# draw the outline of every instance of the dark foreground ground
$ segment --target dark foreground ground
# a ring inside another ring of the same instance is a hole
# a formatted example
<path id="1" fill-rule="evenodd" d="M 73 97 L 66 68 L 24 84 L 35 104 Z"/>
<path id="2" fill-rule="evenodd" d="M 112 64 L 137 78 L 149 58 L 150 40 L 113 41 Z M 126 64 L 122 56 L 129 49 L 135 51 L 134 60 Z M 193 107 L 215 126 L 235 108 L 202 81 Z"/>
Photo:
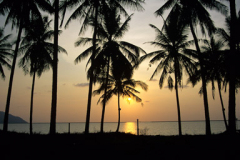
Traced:
<path id="1" fill-rule="evenodd" d="M 81 134 L 58 134 L 54 136 L 36 134 L 31 136 L 27 134 L 17 133 L 12 132 L 4 135 L 0 130 L 0 159 L 9 160 L 7 159 L 34 160 L 46 160 L 50 159 L 55 160 L 64 159 L 68 160 L 83 159 L 140 159 L 165 159 L 170 160 L 174 159 L 209 160 L 240 160 L 240 134 L 232 135 L 228 135 L 222 134 L 209 136 L 199 135 L 189 136 L 191 135 L 181 136 L 139 136 L 122 133 L 103 133 L 105 134 L 96 133 L 87 135 Z"/>

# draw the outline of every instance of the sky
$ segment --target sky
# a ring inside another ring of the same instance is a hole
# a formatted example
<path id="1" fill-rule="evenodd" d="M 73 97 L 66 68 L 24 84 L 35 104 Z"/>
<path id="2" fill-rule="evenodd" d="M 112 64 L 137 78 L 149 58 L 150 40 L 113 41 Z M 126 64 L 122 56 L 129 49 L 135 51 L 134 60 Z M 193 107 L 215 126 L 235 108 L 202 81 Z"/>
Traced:
<path id="1" fill-rule="evenodd" d="M 61 28 L 63 32 L 59 38 L 59 45 L 66 49 L 68 53 L 67 55 L 59 54 L 58 75 L 58 90 L 57 113 L 57 122 L 85 122 L 86 116 L 88 88 L 88 81 L 86 77 L 86 60 L 78 64 L 74 64 L 74 59 L 89 46 L 74 47 L 74 43 L 79 37 L 80 22 L 76 20 L 71 22 L 67 29 Z M 164 83 L 164 87 L 160 89 L 158 83 L 160 75 L 155 76 L 153 82 L 149 80 L 156 66 L 148 67 L 148 62 L 146 59 L 134 73 L 133 78 L 147 83 L 149 88 L 147 92 L 137 88 L 141 92 L 139 95 L 142 99 L 143 104 L 132 101 L 128 102 L 126 98 L 121 100 L 121 122 L 135 121 L 138 119 L 141 121 L 177 121 L 177 108 L 175 94 L 174 90 L 171 91 L 166 87 L 167 83 Z M 154 12 L 164 4 L 167 0 L 146 0 L 143 6 L 146 11 L 140 12 L 127 10 L 129 14 L 134 13 L 130 23 L 129 31 L 125 35 L 122 40 L 127 41 L 144 49 L 147 53 L 159 49 L 144 43 L 155 40 L 155 32 L 148 24 L 153 24 L 159 28 L 162 28 L 163 23 L 161 18 L 154 15 Z M 32 77 L 24 74 L 23 70 L 16 65 L 15 75 L 14 76 L 12 94 L 10 108 L 10 114 L 20 117 L 29 122 L 30 104 L 30 98 L 32 81 Z M 187 84 L 187 77 L 184 75 L 183 80 L 184 87 L 179 89 L 179 93 L 182 121 L 203 120 L 205 119 L 204 113 L 203 98 L 199 93 L 200 83 L 193 88 L 191 84 Z M 42 74 L 41 78 L 36 78 L 34 97 L 33 122 L 50 122 L 51 102 L 52 69 Z M 217 90 L 215 92 L 215 99 L 212 98 L 212 93 L 211 86 L 209 83 L 208 88 L 208 96 L 210 116 L 210 120 L 222 120 L 223 118 L 219 96 Z M 117 122 L 117 97 L 115 96 L 106 104 L 105 118 L 105 122 Z M 6 80 L 0 80 L 0 111 L 5 111 L 6 99 L 9 81 L 10 71 L 5 68 Z M 92 97 L 91 116 L 90 122 L 100 122 L 101 118 L 102 108 L 101 104 L 97 104 L 99 96 Z M 224 28 L 224 16 L 214 11 L 210 11 L 211 15 L 216 27 Z M 236 114 L 238 119 L 240 119 L 240 106 L 239 94 L 236 94 Z M 228 92 L 222 91 L 224 103 L 226 110 L 226 115 L 228 115 Z M 5 34 L 12 34 L 16 37 L 16 30 L 11 30 L 9 24 L 5 30 Z M 4 17 L 0 16 L 0 27 L 4 27 Z M 86 34 L 81 37 L 91 37 L 92 33 L 90 29 Z M 236 0 L 238 12 L 240 8 L 240 1 Z M 67 18 L 73 11 L 69 11 L 66 16 Z M 222 1 L 226 4 L 228 2 Z M 94 88 L 96 90 L 97 84 Z"/>

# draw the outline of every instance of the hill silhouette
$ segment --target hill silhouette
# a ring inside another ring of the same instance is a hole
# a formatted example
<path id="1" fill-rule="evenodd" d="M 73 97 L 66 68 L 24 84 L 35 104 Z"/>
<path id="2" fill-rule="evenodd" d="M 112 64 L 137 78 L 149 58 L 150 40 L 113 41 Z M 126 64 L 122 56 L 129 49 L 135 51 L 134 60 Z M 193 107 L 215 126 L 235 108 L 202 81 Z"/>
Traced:
<path id="1" fill-rule="evenodd" d="M 11 115 L 10 113 L 9 116 L 9 121 L 7 122 L 12 123 L 28 123 L 26 121 L 19 117 Z M 5 112 L 1 111 L 0 112 L 0 123 L 3 123 L 4 117 Z"/>

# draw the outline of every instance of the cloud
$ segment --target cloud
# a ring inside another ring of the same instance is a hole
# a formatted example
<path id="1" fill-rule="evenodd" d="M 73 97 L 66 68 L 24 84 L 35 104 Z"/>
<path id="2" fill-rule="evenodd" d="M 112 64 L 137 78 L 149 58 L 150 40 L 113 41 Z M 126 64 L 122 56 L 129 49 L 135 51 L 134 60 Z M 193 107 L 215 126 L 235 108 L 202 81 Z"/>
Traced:
<path id="1" fill-rule="evenodd" d="M 73 85 L 76 87 L 85 87 L 89 86 L 89 83 L 78 83 Z"/>
<path id="2" fill-rule="evenodd" d="M 178 86 L 178 88 L 189 88 L 189 86 L 188 85 L 184 85 L 182 86 Z M 170 88 L 167 86 L 163 87 L 166 88 Z M 174 86 L 173 85 L 173 87 L 174 87 Z"/>
<path id="3" fill-rule="evenodd" d="M 148 103 L 149 102 L 151 101 L 144 101 Z"/>
<path id="4" fill-rule="evenodd" d="M 159 80 L 156 79 L 152 79 L 147 81 L 154 81 L 152 82 L 157 81 Z"/>
<path id="5" fill-rule="evenodd" d="M 184 85 L 180 88 L 189 88 L 189 86 L 188 85 Z"/>

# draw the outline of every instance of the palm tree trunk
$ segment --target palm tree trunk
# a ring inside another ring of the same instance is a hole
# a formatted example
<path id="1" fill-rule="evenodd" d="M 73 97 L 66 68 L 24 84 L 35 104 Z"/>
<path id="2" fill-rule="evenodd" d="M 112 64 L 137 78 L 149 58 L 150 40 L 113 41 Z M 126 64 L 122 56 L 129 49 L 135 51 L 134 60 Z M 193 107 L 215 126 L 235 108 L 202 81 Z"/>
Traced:
<path id="1" fill-rule="evenodd" d="M 88 97 L 87 110 L 86 117 L 85 130 L 85 134 L 88 134 L 89 132 L 90 117 L 91 107 L 92 92 L 93 78 L 94 74 L 93 76 L 93 70 L 94 69 L 90 70 L 90 77 L 89 86 Z M 95 17 L 94 21 L 95 25 L 94 29 L 93 38 L 92 45 L 93 43 L 93 51 L 91 61 L 92 64 L 90 65 L 94 66 L 94 61 L 96 53 L 96 45 L 97 29 L 97 25 L 98 21 L 97 23 L 98 15 L 98 7 L 96 7 Z"/>
<path id="2" fill-rule="evenodd" d="M 58 20 L 59 14 L 59 0 L 55 0 L 55 10 L 54 27 L 54 46 L 53 63 L 53 72 L 52 89 L 52 104 L 51 113 L 50 130 L 50 134 L 55 134 L 56 132 L 56 121 L 57 103 L 57 81 L 58 63 L 58 27 L 59 23 Z"/>
<path id="3" fill-rule="evenodd" d="M 107 93 L 107 88 L 109 75 L 110 63 L 109 65 L 110 61 L 110 57 L 108 56 L 107 62 L 107 66 L 106 79 L 105 85 L 104 96 L 105 94 L 103 101 L 102 115 L 101 120 L 101 125 L 100 132 L 103 133 L 104 118 L 105 114 L 106 99 Z"/>
<path id="4" fill-rule="evenodd" d="M 18 51 L 21 38 L 21 36 L 23 28 L 22 20 L 20 20 L 20 24 L 19 28 L 18 35 L 15 48 L 14 55 L 12 63 L 12 66 L 10 75 L 8 91 L 6 105 L 4 118 L 3 131 L 3 132 L 7 132 L 8 130 L 8 121 L 10 106 L 11 95 L 12 89 L 13 80 L 15 68 L 17 57 L 17 55 Z"/>
<path id="5" fill-rule="evenodd" d="M 93 78 L 93 74 L 91 70 L 90 75 L 90 79 L 89 86 L 88 97 L 87 110 L 86 117 L 85 130 L 85 134 L 88 134 L 89 132 L 90 115 L 91 109 L 91 104 L 92 92 Z"/>
<path id="6" fill-rule="evenodd" d="M 175 66 L 175 86 L 176 96 L 177 106 L 178 120 L 179 135 L 180 137 L 182 134 L 181 120 L 180 107 L 179 99 L 178 90 L 178 84 L 177 73 L 176 69 L 177 70 Z"/>
<path id="7" fill-rule="evenodd" d="M 228 127 L 226 118 L 225 114 L 225 110 L 222 97 L 221 90 L 221 84 L 219 79 L 217 82 L 218 83 L 218 87 L 219 95 L 221 103 L 223 116 L 226 129 L 226 131 Z"/>
<path id="8" fill-rule="evenodd" d="M 194 31 L 193 25 L 194 24 L 190 23 L 190 27 L 194 40 L 198 55 L 200 64 L 201 74 L 202 83 L 203 95 L 204 105 L 205 113 L 206 129 L 206 135 L 211 135 L 211 133 L 210 119 L 209 110 L 208 101 L 207 92 L 206 83 L 205 74 L 206 76 L 205 71 L 205 69 L 203 64 L 203 60 L 201 54 L 200 48 L 199 46 L 197 37 Z"/>
<path id="9" fill-rule="evenodd" d="M 236 31 L 235 26 L 237 18 L 236 17 L 236 7 L 235 0 L 229 0 L 230 4 L 230 12 L 231 16 L 230 29 L 230 45 L 231 57 L 230 55 L 231 64 L 229 68 L 230 77 L 229 84 L 229 121 L 228 132 L 231 133 L 235 133 L 236 131 L 236 99 L 235 95 L 236 83 L 236 78 L 235 74 L 236 70 L 235 64 L 236 64 L 235 60 L 236 60 L 235 56 L 236 52 L 236 37 L 235 39 Z"/>
<path id="10" fill-rule="evenodd" d="M 88 97 L 87 110 L 86 117 L 85 130 L 85 134 L 88 134 L 89 132 L 90 115 L 91 109 L 91 104 L 92 92 L 93 78 L 93 74 L 91 70 L 90 73 L 90 77 L 89 86 Z"/>
<path id="11" fill-rule="evenodd" d="M 34 93 L 35 79 L 35 72 L 36 74 L 35 70 L 33 74 L 32 86 L 31 95 L 30 110 L 30 134 L 31 136 L 33 134 L 32 129 L 33 131 L 32 122 L 33 108 L 33 99 Z"/>
<path id="12" fill-rule="evenodd" d="M 121 112 L 120 103 L 120 95 L 118 90 L 118 124 L 116 132 L 119 132 L 120 124 L 120 110 Z"/>

